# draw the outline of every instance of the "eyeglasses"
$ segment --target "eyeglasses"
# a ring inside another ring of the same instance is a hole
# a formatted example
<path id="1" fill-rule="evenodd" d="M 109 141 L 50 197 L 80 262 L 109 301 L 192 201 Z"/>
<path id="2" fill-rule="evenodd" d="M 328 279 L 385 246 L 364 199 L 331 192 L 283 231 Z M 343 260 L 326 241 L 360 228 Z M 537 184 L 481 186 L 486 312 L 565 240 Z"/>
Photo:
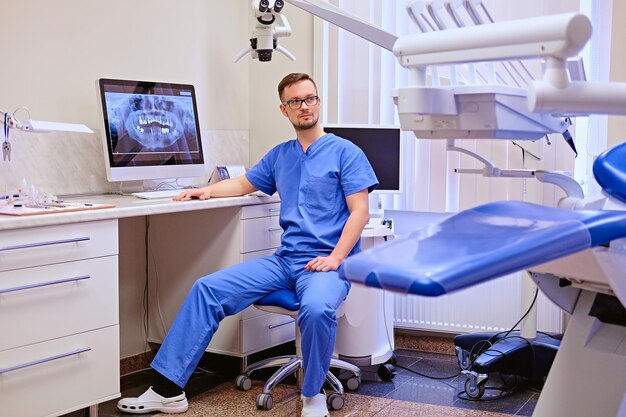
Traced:
<path id="1" fill-rule="evenodd" d="M 283 104 L 288 106 L 288 107 L 293 110 L 301 109 L 303 101 L 309 107 L 316 106 L 319 102 L 319 97 L 317 96 L 310 96 L 303 99 L 293 99 L 283 102 Z"/>

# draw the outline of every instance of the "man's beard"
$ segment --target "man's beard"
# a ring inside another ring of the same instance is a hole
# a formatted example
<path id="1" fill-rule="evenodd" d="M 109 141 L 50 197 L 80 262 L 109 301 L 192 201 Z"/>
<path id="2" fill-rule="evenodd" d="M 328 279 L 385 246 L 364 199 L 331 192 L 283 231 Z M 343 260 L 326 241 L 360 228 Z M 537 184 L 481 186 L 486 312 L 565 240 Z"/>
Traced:
<path id="1" fill-rule="evenodd" d="M 316 126 L 318 122 L 319 118 L 318 116 L 317 118 L 310 120 L 312 121 L 295 122 L 297 123 L 292 122 L 293 127 L 297 130 L 307 130 L 312 128 Z"/>

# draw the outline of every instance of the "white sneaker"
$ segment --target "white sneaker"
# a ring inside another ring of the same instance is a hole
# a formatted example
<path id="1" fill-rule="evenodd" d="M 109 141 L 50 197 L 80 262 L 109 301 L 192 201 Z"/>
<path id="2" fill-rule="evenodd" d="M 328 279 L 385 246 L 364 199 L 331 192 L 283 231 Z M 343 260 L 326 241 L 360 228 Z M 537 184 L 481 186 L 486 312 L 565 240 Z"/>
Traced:
<path id="1" fill-rule="evenodd" d="M 329 417 L 329 413 L 326 402 L 326 396 L 323 392 L 312 397 L 302 397 L 303 401 L 303 406 L 302 410 L 301 417 Z"/>
<path id="2" fill-rule="evenodd" d="M 118 403 L 117 406 L 119 410 L 126 413 L 141 414 L 153 412 L 157 411 L 168 414 L 183 413 L 188 410 L 188 402 L 184 392 L 176 397 L 164 398 L 150 388 L 139 397 L 122 398 Z"/>

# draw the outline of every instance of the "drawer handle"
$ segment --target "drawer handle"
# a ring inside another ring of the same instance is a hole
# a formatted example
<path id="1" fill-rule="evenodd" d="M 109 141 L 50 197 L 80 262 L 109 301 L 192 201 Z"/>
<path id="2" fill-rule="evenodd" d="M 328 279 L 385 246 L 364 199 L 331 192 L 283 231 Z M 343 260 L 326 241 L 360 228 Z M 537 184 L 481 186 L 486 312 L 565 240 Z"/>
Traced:
<path id="1" fill-rule="evenodd" d="M 67 357 L 72 356 L 92 350 L 91 348 L 81 348 L 74 351 L 42 359 L 27 363 L 18 365 L 12 367 L 6 368 L 0 368 L 0 375 L 6 373 L 34 366 L 40 364 L 50 362 L 59 359 Z"/>
<path id="2" fill-rule="evenodd" d="M 4 289 L 0 289 L 0 294 L 3 294 L 18 291 L 49 286 L 64 283 L 75 281 L 85 280 L 91 278 L 90 275 L 81 276 L 63 279 L 41 283 L 27 285 L 16 287 Z"/>
<path id="3" fill-rule="evenodd" d="M 273 232 L 282 231 L 284 230 L 281 228 L 272 228 L 268 229 L 269 232 Z"/>
<path id="4" fill-rule="evenodd" d="M 60 240 L 34 243 L 11 246 L 0 247 L 0 252 L 5 251 L 20 249 L 40 247 L 45 246 L 62 244 L 69 243 L 73 243 L 90 240 L 90 237 L 79 237 L 76 238 Z"/>
<path id="5" fill-rule="evenodd" d="M 281 327 L 285 325 L 291 324 L 295 322 L 295 320 L 289 320 L 289 321 L 282 323 L 274 325 L 270 325 L 267 327 L 271 330 L 276 328 Z"/>
<path id="6" fill-rule="evenodd" d="M 268 210 L 270 211 L 269 212 L 270 214 L 275 213 L 280 213 L 280 208 L 272 208 Z"/>

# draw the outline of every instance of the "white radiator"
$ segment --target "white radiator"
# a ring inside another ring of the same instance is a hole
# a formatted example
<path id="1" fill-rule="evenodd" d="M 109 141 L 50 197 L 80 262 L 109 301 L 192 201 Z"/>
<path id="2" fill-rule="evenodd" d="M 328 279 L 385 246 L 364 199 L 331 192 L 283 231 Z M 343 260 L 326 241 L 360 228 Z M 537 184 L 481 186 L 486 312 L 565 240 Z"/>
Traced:
<path id="1" fill-rule="evenodd" d="M 453 294 L 436 297 L 427 297 L 412 295 L 394 294 L 394 328 L 415 329 L 451 333 L 465 333 L 508 330 L 517 322 L 528 309 L 528 305 L 522 306 L 522 273 L 518 273 L 487 282 Z M 562 310 L 557 307 L 540 292 L 538 298 L 537 331 L 562 332 Z"/>

